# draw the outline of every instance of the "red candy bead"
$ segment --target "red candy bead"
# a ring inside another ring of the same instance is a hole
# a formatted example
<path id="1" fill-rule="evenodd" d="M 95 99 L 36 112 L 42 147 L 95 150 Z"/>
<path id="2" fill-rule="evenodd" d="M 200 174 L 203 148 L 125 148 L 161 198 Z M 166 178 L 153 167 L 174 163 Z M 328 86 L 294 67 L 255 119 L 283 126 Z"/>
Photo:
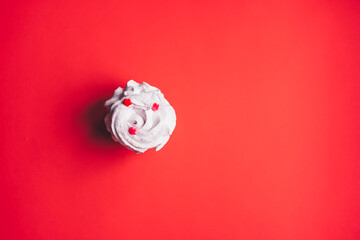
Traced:
<path id="1" fill-rule="evenodd" d="M 123 104 L 128 107 L 129 106 L 132 104 L 131 100 L 129 99 L 124 99 Z"/>
<path id="2" fill-rule="evenodd" d="M 132 128 L 129 128 L 129 133 L 132 135 L 136 135 L 138 130 L 134 127 L 130 127 Z"/>
<path id="3" fill-rule="evenodd" d="M 157 111 L 159 108 L 159 104 L 158 103 L 154 103 L 151 109 L 154 111 Z"/>

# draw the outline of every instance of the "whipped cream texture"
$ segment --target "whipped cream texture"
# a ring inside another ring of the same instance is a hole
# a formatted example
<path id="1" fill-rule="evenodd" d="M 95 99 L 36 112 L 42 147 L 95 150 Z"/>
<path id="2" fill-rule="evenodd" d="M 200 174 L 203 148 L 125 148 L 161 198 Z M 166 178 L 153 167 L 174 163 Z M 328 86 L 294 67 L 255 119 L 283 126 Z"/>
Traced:
<path id="1" fill-rule="evenodd" d="M 138 153 L 142 153 L 151 148 L 155 148 L 157 152 L 167 143 L 176 125 L 176 116 L 175 111 L 158 88 L 156 88 L 144 82 L 140 84 L 130 79 L 124 89 L 120 87 L 116 89 L 112 97 L 105 102 L 105 106 L 108 110 L 108 113 L 105 117 L 106 128 L 111 134 L 114 141 L 118 142 L 127 148 L 132 150 Z"/>

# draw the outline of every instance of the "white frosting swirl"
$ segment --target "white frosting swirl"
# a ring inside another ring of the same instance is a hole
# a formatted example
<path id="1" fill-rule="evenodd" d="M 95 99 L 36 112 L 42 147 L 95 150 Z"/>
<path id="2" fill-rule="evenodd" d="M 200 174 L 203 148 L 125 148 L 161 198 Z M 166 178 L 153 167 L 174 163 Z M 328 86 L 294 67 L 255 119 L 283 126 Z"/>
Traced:
<path id="1" fill-rule="evenodd" d="M 105 118 L 106 129 L 111 133 L 113 140 L 138 153 L 142 153 L 151 148 L 155 148 L 157 152 L 166 144 L 176 125 L 176 115 L 174 109 L 164 97 L 160 90 L 144 82 L 140 84 L 130 79 L 124 89 L 120 87 L 114 91 L 113 97 L 105 102 L 105 106 L 109 111 Z M 131 101 L 130 105 L 126 103 Z"/>

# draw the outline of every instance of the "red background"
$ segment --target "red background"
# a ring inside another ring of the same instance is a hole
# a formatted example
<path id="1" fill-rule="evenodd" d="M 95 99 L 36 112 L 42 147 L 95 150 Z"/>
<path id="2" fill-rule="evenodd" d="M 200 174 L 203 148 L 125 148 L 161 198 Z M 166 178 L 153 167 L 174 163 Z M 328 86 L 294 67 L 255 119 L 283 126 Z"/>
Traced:
<path id="1" fill-rule="evenodd" d="M 2 1 L 0 9 L 0 85 L 1 89 L 0 128 L 0 235 L 0 239 L 120 239 L 124 240 L 147 239 L 165 240 L 188 239 L 325 239 L 360 239 L 360 1 L 232 1 L 228 0 L 210 1 L 17 1 Z M 168 144 L 159 152 L 151 151 L 137 155 L 112 142 L 103 125 L 103 101 L 110 97 L 117 86 L 124 86 L 128 79 L 147 82 L 161 89 L 177 111 L 177 126 Z"/>

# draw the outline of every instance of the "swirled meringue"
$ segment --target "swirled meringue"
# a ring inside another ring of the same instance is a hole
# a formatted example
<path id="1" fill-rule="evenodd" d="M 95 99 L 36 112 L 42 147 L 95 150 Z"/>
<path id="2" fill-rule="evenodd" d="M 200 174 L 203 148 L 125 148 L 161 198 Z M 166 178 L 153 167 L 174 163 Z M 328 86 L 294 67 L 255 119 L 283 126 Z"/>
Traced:
<path id="1" fill-rule="evenodd" d="M 175 111 L 158 88 L 156 88 L 144 82 L 140 84 L 130 79 L 124 89 L 120 87 L 114 91 L 113 96 L 103 104 L 108 110 L 105 120 L 106 128 L 111 134 L 114 141 L 118 142 L 127 148 L 132 150 L 138 153 L 142 153 L 151 148 L 155 148 L 156 151 L 160 150 L 168 141 L 176 125 L 176 116 Z"/>

